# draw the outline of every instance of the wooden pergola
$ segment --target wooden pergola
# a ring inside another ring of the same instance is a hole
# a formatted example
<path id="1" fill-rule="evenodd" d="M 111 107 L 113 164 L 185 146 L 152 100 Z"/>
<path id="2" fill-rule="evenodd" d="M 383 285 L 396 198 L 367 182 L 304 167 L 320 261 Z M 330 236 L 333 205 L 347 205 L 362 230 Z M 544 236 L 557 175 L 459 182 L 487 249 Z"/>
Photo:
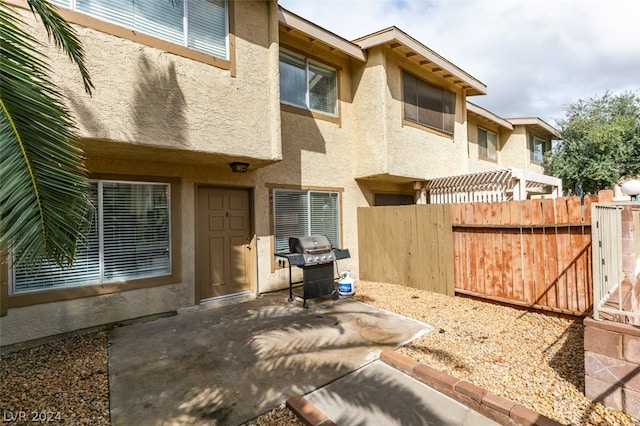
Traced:
<path id="1" fill-rule="evenodd" d="M 554 198 L 562 195 L 562 182 L 559 178 L 514 168 L 508 168 L 431 179 L 421 182 L 416 182 L 414 187 L 417 193 L 417 204 L 441 204 L 479 202 L 493 202 L 517 200 L 523 200 L 535 196 L 546 196 Z"/>

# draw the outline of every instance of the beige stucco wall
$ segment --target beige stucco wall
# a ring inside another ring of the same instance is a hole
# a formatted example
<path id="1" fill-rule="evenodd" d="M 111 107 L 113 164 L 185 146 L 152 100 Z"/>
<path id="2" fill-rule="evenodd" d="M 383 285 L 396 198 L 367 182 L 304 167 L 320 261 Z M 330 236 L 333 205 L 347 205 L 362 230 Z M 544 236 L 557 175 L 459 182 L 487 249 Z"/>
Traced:
<path id="1" fill-rule="evenodd" d="M 288 287 L 288 273 L 278 270 L 273 270 L 272 233 L 273 226 L 269 212 L 269 188 L 293 186 L 315 189 L 334 189 L 340 191 L 342 218 L 341 234 L 342 246 L 350 250 L 351 258 L 339 261 L 338 265 L 340 269 L 349 270 L 357 277 L 357 225 L 356 208 L 367 204 L 353 177 L 352 135 L 354 121 L 352 103 L 352 60 L 342 54 L 320 47 L 285 33 L 281 33 L 280 43 L 286 48 L 305 53 L 309 57 L 337 69 L 339 78 L 339 115 L 338 120 L 320 114 L 316 118 L 294 112 L 281 111 L 283 161 L 264 168 L 257 173 L 256 210 L 257 214 L 259 291 L 263 292 Z"/>
<path id="2" fill-rule="evenodd" d="M 513 131 L 509 133 L 505 140 L 505 143 L 501 151 L 501 160 L 506 167 L 514 167 L 537 173 L 544 173 L 543 165 L 532 162 L 531 159 L 529 140 L 531 133 L 527 127 L 523 125 L 515 125 Z M 547 138 L 545 138 L 538 134 L 533 133 L 539 138 L 546 141 L 547 149 L 550 149 L 551 141 Z"/>
<path id="3" fill-rule="evenodd" d="M 355 168 L 356 176 L 367 176 L 381 174 L 389 174 L 395 176 L 426 178 L 443 176 L 465 172 L 468 168 L 466 113 L 466 95 L 446 80 L 437 77 L 383 46 L 379 46 L 369 49 L 368 62 L 355 72 L 354 81 L 358 81 L 354 93 L 354 138 L 358 140 L 355 146 L 357 162 Z M 456 93 L 456 109 L 454 135 L 452 136 L 430 129 L 403 124 L 402 87 L 402 76 L 403 68 L 426 81 Z"/>
<path id="4" fill-rule="evenodd" d="M 52 49 L 46 51 L 52 64 L 53 78 L 68 99 L 69 107 L 77 118 L 81 137 L 101 139 L 103 144 L 110 140 L 154 147 L 162 147 L 268 160 L 281 159 L 278 93 L 279 87 L 277 76 L 277 27 L 276 4 L 270 1 L 235 1 L 235 35 L 236 76 L 232 77 L 229 71 L 88 28 L 75 25 L 86 52 L 87 65 L 96 89 L 91 97 L 85 93 L 76 67 L 59 51 Z M 35 27 L 38 38 L 47 39 L 42 26 L 36 23 L 31 12 L 22 11 L 25 21 Z"/>

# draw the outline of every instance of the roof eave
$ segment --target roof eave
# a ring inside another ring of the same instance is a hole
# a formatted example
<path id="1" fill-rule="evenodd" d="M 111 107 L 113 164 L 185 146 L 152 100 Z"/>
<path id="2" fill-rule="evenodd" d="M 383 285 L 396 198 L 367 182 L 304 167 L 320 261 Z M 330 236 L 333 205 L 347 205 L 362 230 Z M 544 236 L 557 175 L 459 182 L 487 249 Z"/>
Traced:
<path id="1" fill-rule="evenodd" d="M 358 45 L 348 41 L 331 32 L 326 30 L 299 16 L 279 6 L 278 9 L 278 17 L 279 23 L 285 26 L 296 30 L 308 36 L 312 40 L 316 40 L 322 42 L 332 49 L 337 50 L 353 58 L 362 62 L 366 62 L 367 58 L 366 53 Z"/>
<path id="2" fill-rule="evenodd" d="M 471 112 L 492 122 L 499 126 L 503 127 L 509 130 L 513 130 L 513 127 L 512 123 L 481 107 L 467 101 L 467 111 Z"/>
<path id="3" fill-rule="evenodd" d="M 560 138 L 560 132 L 555 128 L 541 119 L 537 117 L 519 117 L 517 118 L 507 118 L 506 120 L 514 125 L 536 126 L 549 133 L 553 138 L 558 139 Z"/>
<path id="4" fill-rule="evenodd" d="M 399 29 L 395 27 L 390 27 L 352 41 L 363 49 L 369 49 L 369 48 L 389 43 L 392 49 L 395 44 L 404 46 L 410 50 L 414 56 L 419 55 L 419 65 L 429 66 L 428 70 L 432 72 L 443 72 L 456 79 L 460 86 L 464 88 L 468 96 L 479 95 L 483 95 L 487 94 L 486 85 L 453 64 L 435 52 L 428 48 Z"/>

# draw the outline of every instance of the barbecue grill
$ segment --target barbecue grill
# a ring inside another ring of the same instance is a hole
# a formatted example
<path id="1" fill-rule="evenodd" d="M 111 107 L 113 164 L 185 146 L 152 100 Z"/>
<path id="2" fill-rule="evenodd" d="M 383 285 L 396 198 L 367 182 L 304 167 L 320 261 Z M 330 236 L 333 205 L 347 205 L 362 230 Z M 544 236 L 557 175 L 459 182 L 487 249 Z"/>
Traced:
<path id="1" fill-rule="evenodd" d="M 332 248 L 328 237 L 321 235 L 310 235 L 312 236 L 289 237 L 289 253 L 276 253 L 277 257 L 287 260 L 289 272 L 289 302 L 293 302 L 295 296 L 303 299 L 303 308 L 308 308 L 307 299 L 330 295 L 336 301 L 340 295 L 334 288 L 335 279 L 334 274 L 334 261 L 351 257 L 347 249 Z M 303 280 L 293 282 L 291 271 L 293 265 L 303 270 Z M 294 285 L 302 284 L 303 293 L 300 295 L 293 292 Z"/>

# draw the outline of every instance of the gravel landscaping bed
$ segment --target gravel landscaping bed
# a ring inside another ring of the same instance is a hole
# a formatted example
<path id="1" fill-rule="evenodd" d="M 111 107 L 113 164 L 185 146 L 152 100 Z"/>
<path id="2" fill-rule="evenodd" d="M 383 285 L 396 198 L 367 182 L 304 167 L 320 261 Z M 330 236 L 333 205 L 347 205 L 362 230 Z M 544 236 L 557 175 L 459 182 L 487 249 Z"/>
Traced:
<path id="1" fill-rule="evenodd" d="M 427 365 L 480 386 L 495 394 L 507 398 L 564 424 L 581 425 L 628 425 L 639 424 L 625 414 L 591 402 L 584 397 L 584 373 L 583 328 L 581 322 L 487 303 L 459 297 L 455 298 L 389 284 L 358 282 L 354 299 L 371 305 L 423 321 L 435 327 L 434 331 L 397 351 Z M 64 338 L 2 356 L 0 363 L 0 410 L 5 416 L 25 413 L 27 421 L 11 424 L 30 424 L 30 416 L 58 418 L 65 424 L 109 425 L 108 352 L 108 331 L 99 331 Z M 251 421 L 245 425 L 303 425 L 291 411 L 282 405 Z"/>

